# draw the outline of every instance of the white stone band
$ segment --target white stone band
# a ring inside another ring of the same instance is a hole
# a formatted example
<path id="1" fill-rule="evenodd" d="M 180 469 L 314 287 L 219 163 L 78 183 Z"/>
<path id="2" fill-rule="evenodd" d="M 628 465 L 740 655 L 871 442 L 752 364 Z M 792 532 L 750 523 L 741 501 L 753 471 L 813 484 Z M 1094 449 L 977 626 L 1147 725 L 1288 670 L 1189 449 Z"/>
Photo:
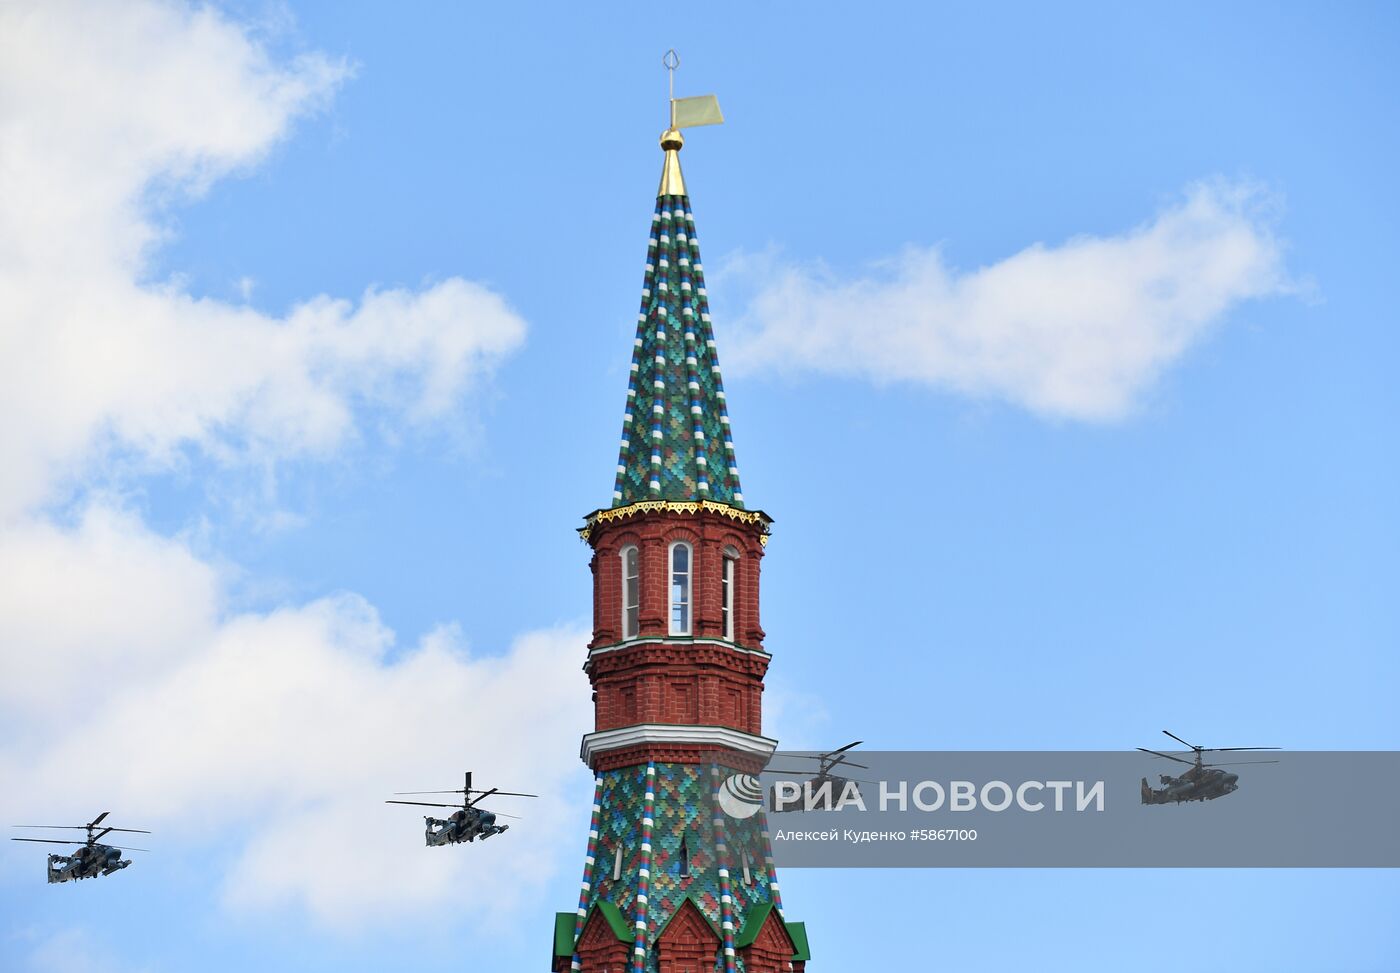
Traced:
<path id="1" fill-rule="evenodd" d="M 702 744 L 769 757 L 777 747 L 778 741 L 721 726 L 650 723 L 640 724 L 583 735 L 580 756 L 591 768 L 593 757 L 609 751 L 644 744 Z"/>
<path id="2" fill-rule="evenodd" d="M 589 659 L 605 654 L 643 645 L 657 645 L 682 648 L 701 645 L 720 648 L 740 654 L 753 655 L 765 658 L 771 658 L 771 654 L 763 650 L 745 648 L 730 641 L 699 637 L 637 637 L 621 642 L 602 646 L 589 650 Z"/>

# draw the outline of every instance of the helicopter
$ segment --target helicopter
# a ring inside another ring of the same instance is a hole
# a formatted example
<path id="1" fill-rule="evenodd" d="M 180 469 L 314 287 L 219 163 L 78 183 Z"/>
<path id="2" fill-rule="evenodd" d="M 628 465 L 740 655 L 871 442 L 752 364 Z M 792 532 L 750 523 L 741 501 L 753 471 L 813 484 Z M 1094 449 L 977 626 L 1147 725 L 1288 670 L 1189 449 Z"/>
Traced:
<path id="1" fill-rule="evenodd" d="M 538 795 L 502 791 L 496 788 L 481 790 L 472 788 L 472 771 L 466 771 L 464 777 L 464 788 L 440 791 L 396 792 L 397 796 L 436 794 L 463 794 L 462 806 L 444 820 L 425 815 L 425 842 L 428 847 L 473 841 L 479 837 L 483 839 L 508 831 L 509 825 L 496 825 L 497 813 L 476 806 L 479 802 L 492 795 L 534 798 Z M 385 803 L 440 807 L 456 807 L 456 805 L 413 801 L 389 800 Z M 515 816 L 501 812 L 499 816 L 515 818 Z M 473 793 L 481 796 L 472 798 Z"/>
<path id="2" fill-rule="evenodd" d="M 86 841 L 50 839 L 14 838 L 10 840 L 52 844 L 79 845 L 72 855 L 50 854 L 48 858 L 47 882 L 53 884 L 108 875 L 132 865 L 131 860 L 122 860 L 123 850 L 100 842 L 101 838 L 112 832 L 150 834 L 142 829 L 103 828 L 100 832 L 96 830 L 110 812 L 105 811 L 88 824 L 79 826 L 42 826 L 24 825 L 14 826 L 20 828 L 38 828 L 60 830 L 87 830 Z M 147 851 L 146 849 L 128 848 L 133 851 Z"/>
<path id="3" fill-rule="evenodd" d="M 1159 775 L 1160 788 L 1153 789 L 1145 776 L 1141 781 L 1141 803 L 1145 805 L 1211 800 L 1228 795 L 1238 789 L 1239 775 L 1216 768 L 1233 764 L 1209 764 L 1203 762 L 1203 754 L 1207 752 L 1278 750 L 1278 747 L 1206 748 L 1191 744 L 1167 730 L 1162 730 L 1164 734 L 1189 748 L 1194 754 L 1194 761 L 1183 757 L 1139 747 L 1140 751 L 1188 765 L 1189 769 L 1176 778 L 1166 774 Z M 1277 760 L 1232 762 L 1236 764 L 1254 764 L 1277 763 Z"/>
<path id="4" fill-rule="evenodd" d="M 817 761 L 816 775 L 804 783 L 804 800 L 791 807 L 783 806 L 793 802 L 777 800 L 776 787 L 770 793 L 770 805 L 775 813 L 809 810 L 830 810 L 839 803 L 849 787 L 868 782 L 839 776 L 831 772 L 837 767 L 867 769 L 866 765 L 855 763 L 847 759 L 846 752 L 861 745 L 864 741 L 855 741 L 835 750 L 817 755 L 785 754 L 785 758 Z M 807 775 L 812 773 L 812 769 L 786 769 L 768 767 L 764 772 L 788 775 Z"/>

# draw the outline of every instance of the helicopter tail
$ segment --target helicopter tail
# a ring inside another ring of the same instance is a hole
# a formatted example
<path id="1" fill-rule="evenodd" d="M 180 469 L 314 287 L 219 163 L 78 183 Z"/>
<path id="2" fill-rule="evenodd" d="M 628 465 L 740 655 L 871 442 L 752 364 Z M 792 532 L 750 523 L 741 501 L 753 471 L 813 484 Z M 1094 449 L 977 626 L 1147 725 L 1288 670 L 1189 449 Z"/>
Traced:
<path id="1" fill-rule="evenodd" d="M 1153 803 L 1153 793 L 1145 776 L 1141 780 L 1141 804 L 1149 804 Z"/>

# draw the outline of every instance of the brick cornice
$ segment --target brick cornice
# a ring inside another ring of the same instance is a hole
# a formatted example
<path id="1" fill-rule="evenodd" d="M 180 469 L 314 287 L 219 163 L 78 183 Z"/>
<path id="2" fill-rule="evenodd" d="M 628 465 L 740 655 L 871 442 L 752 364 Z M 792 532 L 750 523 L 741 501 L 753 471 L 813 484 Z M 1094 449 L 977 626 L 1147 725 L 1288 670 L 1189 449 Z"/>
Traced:
<path id="1" fill-rule="evenodd" d="M 713 667 L 761 680 L 771 661 L 769 654 L 719 642 L 686 640 L 661 642 L 640 641 L 620 646 L 592 650 L 584 668 L 593 680 L 622 672 L 651 667 Z"/>

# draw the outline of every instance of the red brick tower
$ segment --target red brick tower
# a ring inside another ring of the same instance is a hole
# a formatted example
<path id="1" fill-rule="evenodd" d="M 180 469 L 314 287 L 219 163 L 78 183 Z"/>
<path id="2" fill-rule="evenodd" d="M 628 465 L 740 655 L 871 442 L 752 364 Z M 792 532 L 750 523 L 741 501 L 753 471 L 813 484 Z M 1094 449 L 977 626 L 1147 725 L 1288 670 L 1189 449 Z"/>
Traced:
<path id="1" fill-rule="evenodd" d="M 581 757 L 595 773 L 594 809 L 578 909 L 557 915 L 552 969 L 596 973 L 801 973 L 809 956 L 804 926 L 785 920 L 762 808 L 752 798 L 758 774 L 777 743 L 761 735 L 763 678 L 769 664 L 759 612 L 760 567 L 771 518 L 744 508 L 692 214 L 678 161 L 683 138 L 674 127 L 663 133 L 664 167 L 653 219 L 613 503 L 588 515 L 581 534 L 593 550 L 594 622 L 586 668 L 594 688 L 595 728 L 583 738 Z M 721 810 L 717 797 L 724 790 L 730 813 Z"/>

